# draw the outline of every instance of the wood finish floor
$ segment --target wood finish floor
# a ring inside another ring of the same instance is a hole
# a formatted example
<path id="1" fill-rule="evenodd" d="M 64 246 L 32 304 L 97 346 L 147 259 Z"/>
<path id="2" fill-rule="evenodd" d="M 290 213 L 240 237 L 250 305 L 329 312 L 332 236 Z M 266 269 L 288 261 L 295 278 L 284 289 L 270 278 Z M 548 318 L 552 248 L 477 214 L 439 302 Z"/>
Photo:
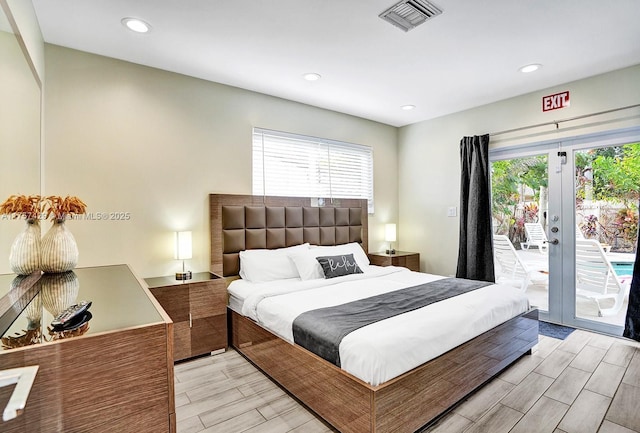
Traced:
<path id="1" fill-rule="evenodd" d="M 531 355 L 524 357 L 434 425 L 423 431 L 431 433 L 627 433 L 640 432 L 640 344 L 584 331 L 576 330 L 565 341 L 543 336 Z M 175 366 L 175 380 L 177 427 L 179 433 L 238 433 L 242 432 L 277 433 L 293 432 L 320 433 L 335 431 L 278 387 L 235 351 L 231 349 L 225 353 L 181 363 Z"/>

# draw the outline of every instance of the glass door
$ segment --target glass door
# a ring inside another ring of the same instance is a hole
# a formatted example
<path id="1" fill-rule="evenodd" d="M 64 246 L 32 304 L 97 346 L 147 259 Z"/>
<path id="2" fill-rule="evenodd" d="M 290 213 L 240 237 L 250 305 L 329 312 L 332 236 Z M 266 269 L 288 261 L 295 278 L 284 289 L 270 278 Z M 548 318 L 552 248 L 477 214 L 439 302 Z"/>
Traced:
<path id="1" fill-rule="evenodd" d="M 636 251 L 638 227 L 638 208 L 640 197 L 640 127 L 624 130 L 598 134 L 517 148 L 492 150 L 490 156 L 495 260 L 497 281 L 511 284 L 525 291 L 532 306 L 539 307 L 541 320 L 617 335 L 622 334 L 628 302 L 628 292 Z"/>
<path id="2" fill-rule="evenodd" d="M 614 139 L 608 146 L 605 140 L 601 142 L 570 145 L 565 148 L 572 154 L 574 222 L 575 241 L 572 253 L 575 272 L 575 289 L 572 293 L 574 308 L 565 310 L 567 323 L 617 335 L 622 334 L 628 303 L 628 295 L 636 252 L 638 229 L 638 206 L 640 195 L 640 142 L 626 142 Z"/>
<path id="3" fill-rule="evenodd" d="M 532 306 L 536 306 L 544 316 L 549 315 L 549 294 L 550 274 L 549 263 L 550 251 L 547 234 L 549 227 L 549 170 L 550 150 L 542 152 L 540 148 L 532 151 L 525 150 L 516 153 L 510 152 L 503 158 L 492 158 L 491 164 L 492 219 L 494 238 L 494 255 L 497 281 L 514 286 L 525 292 Z"/>

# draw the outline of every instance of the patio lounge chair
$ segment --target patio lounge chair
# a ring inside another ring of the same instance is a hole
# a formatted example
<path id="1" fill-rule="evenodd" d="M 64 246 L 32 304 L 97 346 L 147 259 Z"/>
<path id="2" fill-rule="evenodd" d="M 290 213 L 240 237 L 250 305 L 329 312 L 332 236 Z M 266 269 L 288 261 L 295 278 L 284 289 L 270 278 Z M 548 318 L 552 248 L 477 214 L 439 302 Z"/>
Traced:
<path id="1" fill-rule="evenodd" d="M 536 246 L 542 254 L 548 252 L 548 239 L 544 230 L 540 223 L 525 223 L 525 232 L 527 237 L 527 241 L 521 243 L 521 247 L 528 250 L 530 246 Z"/>
<path id="2" fill-rule="evenodd" d="M 595 301 L 598 306 L 598 316 L 608 316 L 615 315 L 620 311 L 629 288 L 628 282 L 624 284 L 620 281 L 615 272 L 600 243 L 596 240 L 582 239 L 584 240 L 576 239 L 576 295 L 585 298 Z M 613 300 L 613 307 L 602 308 L 600 302 L 606 299 Z"/>
<path id="3" fill-rule="evenodd" d="M 496 274 L 496 282 L 510 284 L 520 288 L 520 290 L 525 291 L 531 281 L 531 277 L 532 271 L 525 265 L 517 254 L 513 245 L 507 236 L 503 235 L 493 235 L 493 247 L 495 262 L 499 265 L 500 269 Z"/>

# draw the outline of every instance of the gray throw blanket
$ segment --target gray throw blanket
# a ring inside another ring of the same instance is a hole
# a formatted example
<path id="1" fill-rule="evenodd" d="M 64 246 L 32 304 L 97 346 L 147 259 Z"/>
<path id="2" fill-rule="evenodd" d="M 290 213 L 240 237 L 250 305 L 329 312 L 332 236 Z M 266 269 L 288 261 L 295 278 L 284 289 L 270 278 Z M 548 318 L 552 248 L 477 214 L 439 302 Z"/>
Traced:
<path id="1" fill-rule="evenodd" d="M 339 346 L 343 338 L 351 332 L 368 325 L 397 315 L 412 311 L 437 302 L 493 284 L 489 282 L 452 278 L 446 278 L 415 286 L 406 288 L 340 305 L 312 310 L 301 314 L 294 319 L 293 326 L 294 342 L 328 361 L 340 367 Z"/>

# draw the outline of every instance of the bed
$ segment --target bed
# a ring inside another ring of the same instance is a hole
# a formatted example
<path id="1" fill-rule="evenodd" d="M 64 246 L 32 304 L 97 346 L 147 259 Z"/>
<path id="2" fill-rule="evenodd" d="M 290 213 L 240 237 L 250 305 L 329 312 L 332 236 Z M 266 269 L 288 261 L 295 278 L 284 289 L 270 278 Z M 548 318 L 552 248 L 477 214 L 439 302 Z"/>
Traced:
<path id="1" fill-rule="evenodd" d="M 280 197 L 265 197 L 211 194 L 210 199 L 211 271 L 227 279 L 230 284 L 229 316 L 231 345 L 280 385 L 341 432 L 412 432 L 435 420 L 532 348 L 537 342 L 538 329 L 537 310 L 522 309 L 522 294 L 516 294 L 507 304 L 516 306 L 488 324 L 486 314 L 478 308 L 479 319 L 470 319 L 471 328 L 490 327 L 478 331 L 471 337 L 459 336 L 446 348 L 422 355 L 429 360 L 401 366 L 397 357 L 381 361 L 386 367 L 377 367 L 374 355 L 361 351 L 368 345 L 344 344 L 355 347 L 351 352 L 343 351 L 343 342 L 359 331 L 348 335 L 340 346 L 337 365 L 323 354 L 293 343 L 291 324 L 279 318 L 284 315 L 292 318 L 309 309 L 313 299 L 323 300 L 327 292 L 346 293 L 378 287 L 379 293 L 388 284 L 397 284 L 398 288 L 410 290 L 415 284 L 429 283 L 440 278 L 396 268 L 361 267 L 365 270 L 360 275 L 348 275 L 327 281 L 268 281 L 258 285 L 266 288 L 266 295 L 258 294 L 254 286 L 239 280 L 241 252 L 293 248 L 309 249 L 307 244 L 324 246 L 330 252 L 334 246 L 361 245 L 362 251 L 368 251 L 367 200 L 344 199 L 338 200 Z M 419 341 L 411 351 L 427 352 L 431 344 L 410 336 L 414 322 L 419 337 L 424 323 L 411 319 L 404 333 L 412 341 Z M 493 303 L 501 288 L 489 285 L 457 297 L 478 296 L 485 291 L 491 292 L 484 302 Z M 435 303 L 424 308 L 437 320 L 448 307 Z M 371 332 L 368 338 L 392 327 L 378 324 L 403 319 L 401 315 L 369 326 L 384 326 Z M 372 361 L 362 372 L 349 366 Z M 368 377 L 367 371 L 379 372 Z M 437 336 L 435 343 L 443 339 Z"/>

